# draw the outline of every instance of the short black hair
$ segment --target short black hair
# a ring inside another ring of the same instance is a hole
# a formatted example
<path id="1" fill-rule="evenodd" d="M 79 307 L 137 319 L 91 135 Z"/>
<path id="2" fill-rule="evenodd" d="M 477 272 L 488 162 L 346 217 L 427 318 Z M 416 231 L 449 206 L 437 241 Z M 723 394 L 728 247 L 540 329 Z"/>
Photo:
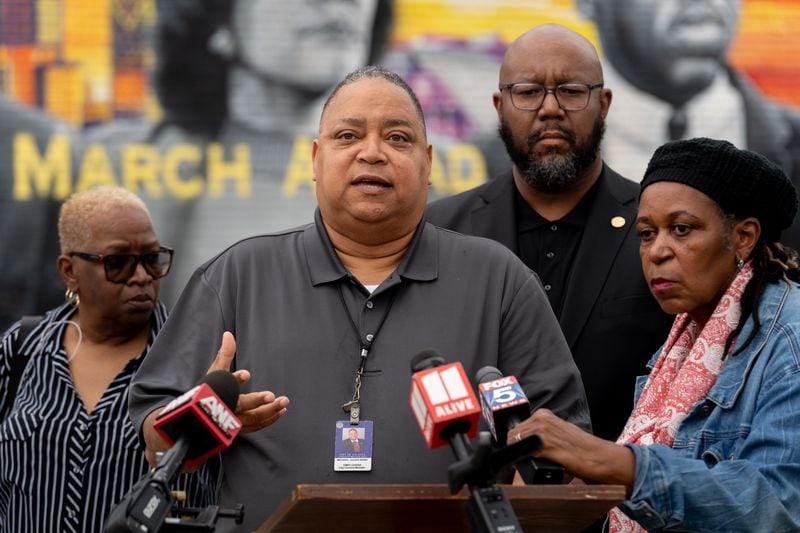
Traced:
<path id="1" fill-rule="evenodd" d="M 320 116 L 321 121 L 330 103 L 341 89 L 346 86 L 365 79 L 382 79 L 402 89 L 410 98 L 420 119 L 425 137 L 427 140 L 427 132 L 423 109 L 416 95 L 413 90 L 402 77 L 392 71 L 381 66 L 373 65 L 367 65 L 352 71 L 345 76 L 345 78 L 336 85 L 324 103 Z"/>

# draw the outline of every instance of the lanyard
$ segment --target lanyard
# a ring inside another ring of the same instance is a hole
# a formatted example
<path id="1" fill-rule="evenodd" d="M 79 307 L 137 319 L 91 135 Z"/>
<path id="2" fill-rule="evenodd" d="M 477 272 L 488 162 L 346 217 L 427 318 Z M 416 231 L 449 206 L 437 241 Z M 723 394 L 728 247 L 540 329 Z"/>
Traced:
<path id="1" fill-rule="evenodd" d="M 355 378 L 354 392 L 351 400 L 342 405 L 342 409 L 350 415 L 350 424 L 358 424 L 360 419 L 360 391 L 362 383 L 362 378 L 370 350 L 392 307 L 397 293 L 397 289 L 394 290 L 384 312 L 373 333 L 366 335 L 363 340 L 355 321 L 350 313 L 345 300 L 341 284 L 337 284 L 337 287 L 341 302 L 352 328 L 360 342 L 359 364 Z"/>

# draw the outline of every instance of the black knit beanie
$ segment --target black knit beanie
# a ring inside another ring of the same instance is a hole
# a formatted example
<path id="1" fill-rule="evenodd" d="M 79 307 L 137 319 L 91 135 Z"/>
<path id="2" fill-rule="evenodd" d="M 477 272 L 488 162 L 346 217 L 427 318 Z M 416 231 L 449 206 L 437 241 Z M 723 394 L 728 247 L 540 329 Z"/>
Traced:
<path id="1" fill-rule="evenodd" d="M 640 194 L 647 186 L 660 181 L 678 182 L 692 187 L 704 193 L 717 203 L 725 213 L 741 218 L 752 216 L 757 218 L 768 241 L 778 241 L 781 231 L 792 224 L 798 209 L 798 197 L 794 186 L 782 169 L 764 157 L 754 152 L 739 149 L 727 141 L 704 138 L 668 142 L 657 149 L 650 160 L 641 184 Z"/>

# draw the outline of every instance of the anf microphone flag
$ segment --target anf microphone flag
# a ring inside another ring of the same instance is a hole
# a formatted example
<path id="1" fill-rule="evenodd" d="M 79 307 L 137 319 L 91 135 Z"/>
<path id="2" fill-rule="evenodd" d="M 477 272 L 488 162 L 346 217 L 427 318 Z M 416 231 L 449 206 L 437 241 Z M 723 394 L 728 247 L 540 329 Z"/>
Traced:
<path id="1" fill-rule="evenodd" d="M 230 446 L 242 426 L 235 414 L 207 383 L 201 383 L 175 399 L 166 406 L 156 419 L 153 427 L 171 447 L 180 436 L 189 437 L 192 446 L 186 458 L 185 466 L 191 469 Z M 235 405 L 236 398 L 234 397 L 232 404 Z"/>
<path id="2" fill-rule="evenodd" d="M 442 430 L 456 422 L 469 423 L 469 429 L 465 431 L 470 438 L 476 436 L 480 410 L 477 399 L 472 390 L 461 363 L 456 362 L 420 371 L 413 374 L 410 395 L 410 403 L 421 431 L 429 448 L 450 444 L 441 434 Z"/>

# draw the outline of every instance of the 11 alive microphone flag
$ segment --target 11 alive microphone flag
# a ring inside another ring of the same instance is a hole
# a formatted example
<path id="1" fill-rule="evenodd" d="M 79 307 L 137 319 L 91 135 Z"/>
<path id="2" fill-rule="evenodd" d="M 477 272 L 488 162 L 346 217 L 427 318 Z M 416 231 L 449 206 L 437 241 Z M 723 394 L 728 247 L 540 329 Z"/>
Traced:
<path id="1" fill-rule="evenodd" d="M 433 448 L 449 444 L 448 440 L 440 434 L 454 424 L 463 425 L 464 432 L 470 437 L 476 436 L 480 412 L 477 400 L 460 362 L 455 362 L 419 371 L 413 374 L 410 395 L 410 404 L 428 447 Z"/>
<path id="2" fill-rule="evenodd" d="M 185 467 L 192 468 L 199 465 L 209 458 L 219 453 L 230 445 L 242 427 L 241 423 L 232 411 L 208 383 L 201 383 L 175 399 L 167 405 L 155 420 L 154 428 L 171 447 L 182 436 L 189 438 L 192 445 L 186 458 Z M 231 403 L 235 406 L 236 400 L 235 396 Z"/>

